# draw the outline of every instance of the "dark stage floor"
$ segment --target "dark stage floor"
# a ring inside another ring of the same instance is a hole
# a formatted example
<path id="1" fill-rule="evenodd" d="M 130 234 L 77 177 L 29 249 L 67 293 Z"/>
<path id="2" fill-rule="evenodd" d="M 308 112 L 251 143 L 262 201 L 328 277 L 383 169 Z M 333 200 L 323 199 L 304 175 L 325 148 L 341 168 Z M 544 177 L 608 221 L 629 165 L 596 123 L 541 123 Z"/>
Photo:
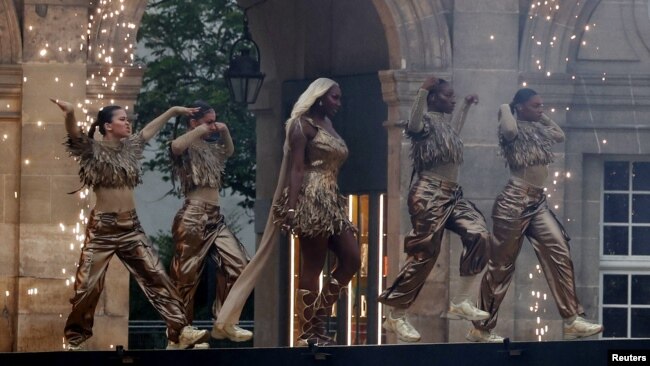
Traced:
<path id="1" fill-rule="evenodd" d="M 620 354 L 640 354 L 650 352 L 650 339 L 636 340 L 561 341 L 555 342 L 515 342 L 507 344 L 480 344 L 470 343 L 432 344 L 335 347 L 326 347 L 318 349 L 296 348 L 229 348 L 201 350 L 164 351 L 166 350 L 56 352 L 16 353 L 0 353 L 0 366 L 24 365 L 61 366 L 83 365 L 88 366 L 117 365 L 144 365 L 167 366 L 196 365 L 266 365 L 342 365 L 351 366 L 370 365 L 429 366 L 448 365 L 452 366 L 513 365 L 593 366 L 608 365 L 609 351 L 626 350 Z M 650 364 L 650 357 L 647 362 L 628 362 L 624 364 Z"/>

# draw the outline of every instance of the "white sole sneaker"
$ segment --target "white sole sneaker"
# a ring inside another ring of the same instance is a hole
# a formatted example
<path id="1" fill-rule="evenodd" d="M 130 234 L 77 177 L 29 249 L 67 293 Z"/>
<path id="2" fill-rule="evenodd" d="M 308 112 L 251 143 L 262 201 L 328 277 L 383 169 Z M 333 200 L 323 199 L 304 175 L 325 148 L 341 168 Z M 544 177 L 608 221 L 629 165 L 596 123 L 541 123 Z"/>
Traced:
<path id="1" fill-rule="evenodd" d="M 504 338 L 493 333 L 492 332 L 484 331 L 475 328 L 471 328 L 466 335 L 466 339 L 471 342 L 490 343 L 504 343 Z"/>
<path id="2" fill-rule="evenodd" d="M 207 330 L 200 330 L 190 326 L 185 326 L 182 330 L 179 336 L 178 349 L 184 349 L 193 348 L 196 344 L 204 342 L 209 338 L 209 334 Z"/>
<path id="3" fill-rule="evenodd" d="M 590 322 L 581 317 L 577 317 L 572 324 L 568 325 L 565 324 L 563 330 L 563 339 L 568 340 L 572 340 L 589 337 L 601 333 L 603 330 L 603 326 L 599 324 L 593 323 Z"/>
<path id="4" fill-rule="evenodd" d="M 214 325 L 210 333 L 211 337 L 219 340 L 228 339 L 234 342 L 244 342 L 249 340 L 253 338 L 253 334 L 252 332 L 239 327 L 235 325 L 228 325 L 222 326 Z"/>
<path id="5" fill-rule="evenodd" d="M 459 304 L 450 303 L 449 310 L 445 313 L 441 314 L 441 318 L 446 318 L 452 320 L 459 320 L 476 321 L 485 320 L 491 317 L 489 313 L 478 308 L 474 306 L 467 301 L 464 301 Z"/>
<path id="6" fill-rule="evenodd" d="M 407 323 L 410 329 L 412 329 L 411 334 L 402 334 L 402 332 L 397 331 L 396 328 L 397 325 L 395 325 L 396 321 L 395 319 L 390 319 L 391 315 L 389 314 L 384 322 L 382 326 L 385 330 L 393 333 L 397 336 L 398 340 L 405 342 L 412 343 L 420 341 L 421 337 L 419 333 L 410 323 Z"/>

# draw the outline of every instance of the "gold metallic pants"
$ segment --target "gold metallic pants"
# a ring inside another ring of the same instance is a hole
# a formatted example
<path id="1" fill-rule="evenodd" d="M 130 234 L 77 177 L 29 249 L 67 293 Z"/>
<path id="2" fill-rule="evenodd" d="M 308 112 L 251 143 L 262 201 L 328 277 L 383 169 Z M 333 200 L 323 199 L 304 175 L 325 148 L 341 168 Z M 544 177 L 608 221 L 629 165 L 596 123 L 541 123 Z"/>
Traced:
<path id="1" fill-rule="evenodd" d="M 384 304 L 398 308 L 407 308 L 415 301 L 440 252 L 444 231 L 448 229 L 460 236 L 463 246 L 463 251 L 460 258 L 460 276 L 474 275 L 481 272 L 487 263 L 487 247 L 490 237 L 483 215 L 470 201 L 462 198 L 462 190 L 456 183 L 445 181 L 431 176 L 421 175 L 409 192 L 408 205 L 412 228 L 405 238 L 404 245 L 408 257 L 393 284 L 380 295 L 378 301 Z"/>
<path id="2" fill-rule="evenodd" d="M 182 300 L 187 318 L 192 323 L 194 296 L 203 271 L 206 257 L 210 257 L 217 264 L 217 289 L 216 299 L 212 308 L 212 314 L 216 319 L 222 304 L 234 283 L 249 262 L 249 257 L 243 245 L 232 233 L 225 224 L 223 215 L 220 214 L 219 206 L 197 200 L 186 199 L 184 205 L 175 216 L 172 231 L 175 244 L 175 254 L 172 260 L 170 271 L 170 277 L 177 289 Z"/>
<path id="3" fill-rule="evenodd" d="M 176 290 L 159 261 L 140 225 L 135 210 L 119 213 L 108 213 L 92 211 L 86 229 L 86 238 L 80 257 L 74 286 L 75 294 L 71 301 L 73 306 L 65 326 L 65 336 L 69 344 L 77 345 L 91 337 L 95 310 L 104 286 L 105 275 L 111 258 L 116 254 L 140 286 L 151 303 L 165 321 L 170 331 L 168 338 L 177 343 L 180 330 L 188 323 Z"/>
<path id="4" fill-rule="evenodd" d="M 543 189 L 531 186 L 518 178 L 511 178 L 494 203 L 492 215 L 494 224 L 493 231 L 494 241 L 491 246 L 488 268 L 482 279 L 480 294 L 481 309 L 490 312 L 490 318 L 481 322 L 474 322 L 475 327 L 482 329 L 492 329 L 496 326 L 499 307 L 506 294 L 515 270 L 515 262 L 521 248 L 525 236 L 529 239 L 538 258 L 562 318 L 568 318 L 584 312 L 576 296 L 573 264 L 570 257 L 569 238 L 560 222 L 548 207 Z"/>

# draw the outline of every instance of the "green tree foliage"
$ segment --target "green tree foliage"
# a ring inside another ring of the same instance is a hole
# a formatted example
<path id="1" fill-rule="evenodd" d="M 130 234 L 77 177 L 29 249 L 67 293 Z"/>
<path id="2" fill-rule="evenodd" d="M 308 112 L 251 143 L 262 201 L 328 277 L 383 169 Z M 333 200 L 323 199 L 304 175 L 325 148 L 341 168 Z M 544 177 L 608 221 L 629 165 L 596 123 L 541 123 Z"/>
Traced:
<path id="1" fill-rule="evenodd" d="M 137 113 L 136 130 L 173 105 L 187 105 L 196 100 L 204 100 L 214 107 L 219 120 L 227 123 L 235 145 L 235 153 L 227 162 L 223 185 L 243 195 L 245 199 L 239 204 L 246 209 L 252 209 L 255 195 L 255 119 L 244 107 L 230 102 L 223 74 L 228 65 L 229 52 L 232 45 L 243 34 L 243 13 L 236 5 L 235 0 L 161 0 L 150 3 L 143 17 L 138 35 L 138 43 L 150 53 L 139 60 L 147 66 L 143 80 L 143 89 L 138 98 L 135 109 Z M 156 140 L 159 145 L 155 157 L 144 164 L 144 168 L 164 173 L 164 181 L 170 181 L 170 163 L 167 146 L 174 133 L 174 126 L 170 123 L 158 136 Z M 184 123 L 180 123 L 176 132 L 179 136 L 185 131 Z"/>

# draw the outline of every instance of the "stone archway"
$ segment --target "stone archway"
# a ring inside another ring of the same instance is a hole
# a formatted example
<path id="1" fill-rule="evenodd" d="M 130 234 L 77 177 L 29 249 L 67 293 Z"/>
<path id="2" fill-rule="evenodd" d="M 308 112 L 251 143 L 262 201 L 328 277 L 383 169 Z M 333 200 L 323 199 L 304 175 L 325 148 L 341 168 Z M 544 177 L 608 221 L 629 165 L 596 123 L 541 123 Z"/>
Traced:
<path id="1" fill-rule="evenodd" d="M 577 51 L 584 28 L 594 10 L 598 7 L 601 0 L 571 0 L 555 5 L 549 5 L 535 6 L 536 2 L 531 2 L 522 36 L 519 59 L 521 72 L 532 72 L 547 71 L 553 73 L 566 73 L 568 62 Z"/>
<path id="2" fill-rule="evenodd" d="M 96 51 L 105 48 L 113 48 L 118 56 L 113 59 L 111 63 L 117 66 L 128 65 L 134 61 L 127 56 L 136 48 L 136 36 L 140 23 L 148 2 L 147 0 L 136 0 L 129 2 L 128 7 L 124 7 L 124 3 L 115 1 L 104 4 L 100 2 L 90 9 L 89 13 L 92 32 L 89 37 L 88 46 L 89 50 L 88 55 L 88 62 L 99 64 L 106 63 L 106 56 Z"/>
<path id="3" fill-rule="evenodd" d="M 451 10 L 446 8 L 440 0 L 432 1 L 410 0 L 406 1 L 392 0 L 372 0 L 384 26 L 385 35 L 389 46 L 390 62 L 391 69 L 408 69 L 413 71 L 446 69 L 451 66 L 452 57 L 449 25 L 444 15 Z"/>

